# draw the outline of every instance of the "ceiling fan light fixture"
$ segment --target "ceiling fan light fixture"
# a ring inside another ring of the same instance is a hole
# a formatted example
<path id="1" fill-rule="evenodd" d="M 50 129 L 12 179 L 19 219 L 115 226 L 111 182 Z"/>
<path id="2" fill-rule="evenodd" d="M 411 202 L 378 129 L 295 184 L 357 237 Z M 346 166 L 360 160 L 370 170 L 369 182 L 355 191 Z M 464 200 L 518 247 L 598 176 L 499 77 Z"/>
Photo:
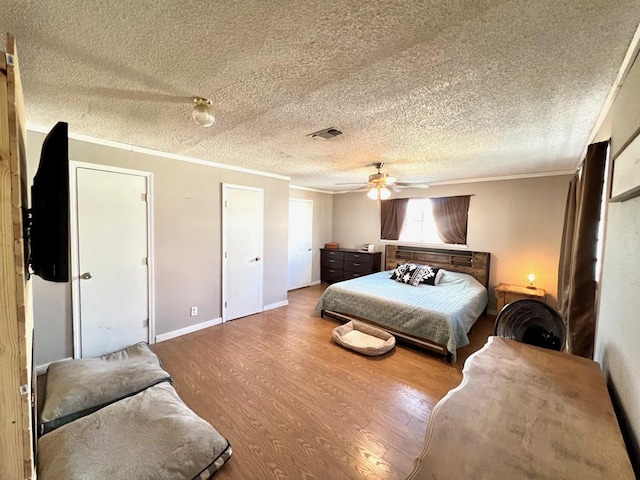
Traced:
<path id="1" fill-rule="evenodd" d="M 375 200 L 384 200 L 388 199 L 391 195 L 391 191 L 387 188 L 383 186 L 379 185 L 378 186 L 372 187 L 367 194 L 368 198 Z"/>
<path id="2" fill-rule="evenodd" d="M 215 123 L 215 119 L 213 111 L 212 104 L 211 100 L 204 98 L 200 97 L 196 97 L 194 100 L 194 106 L 191 112 L 192 117 L 196 123 L 203 127 L 210 127 Z"/>

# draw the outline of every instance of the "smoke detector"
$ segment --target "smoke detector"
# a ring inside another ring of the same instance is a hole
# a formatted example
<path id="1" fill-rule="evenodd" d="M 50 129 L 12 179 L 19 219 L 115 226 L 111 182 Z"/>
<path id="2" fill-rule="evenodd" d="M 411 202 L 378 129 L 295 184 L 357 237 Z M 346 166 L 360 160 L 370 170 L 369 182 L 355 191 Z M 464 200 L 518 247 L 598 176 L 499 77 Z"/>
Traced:
<path id="1" fill-rule="evenodd" d="M 306 135 L 314 139 L 319 139 L 326 140 L 334 138 L 342 134 L 342 132 L 334 127 L 328 128 Z"/>

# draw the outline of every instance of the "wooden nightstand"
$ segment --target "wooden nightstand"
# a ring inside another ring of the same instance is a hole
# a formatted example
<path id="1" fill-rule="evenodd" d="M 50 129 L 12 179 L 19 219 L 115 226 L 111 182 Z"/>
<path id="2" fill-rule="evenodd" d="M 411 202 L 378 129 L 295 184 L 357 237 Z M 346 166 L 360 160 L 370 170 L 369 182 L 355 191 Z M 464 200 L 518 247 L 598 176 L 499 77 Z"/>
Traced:
<path id="1" fill-rule="evenodd" d="M 546 304 L 546 293 L 544 289 L 536 288 L 529 288 L 521 286 L 500 283 L 495 289 L 495 293 L 497 300 L 497 314 L 501 311 L 504 306 L 517 300 L 526 299 L 531 299 L 538 300 Z"/>

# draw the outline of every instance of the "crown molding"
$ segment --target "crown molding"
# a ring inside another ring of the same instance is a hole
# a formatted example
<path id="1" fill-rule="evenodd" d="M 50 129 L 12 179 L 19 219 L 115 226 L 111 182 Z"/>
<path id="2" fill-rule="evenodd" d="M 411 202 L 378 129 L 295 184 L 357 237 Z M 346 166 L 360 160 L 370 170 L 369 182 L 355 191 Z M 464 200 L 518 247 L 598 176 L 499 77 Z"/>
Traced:
<path id="1" fill-rule="evenodd" d="M 314 188 L 299 186 L 290 184 L 289 187 L 291 189 L 298 190 L 307 191 L 326 194 L 330 194 L 332 195 L 339 192 L 336 192 L 330 191 Z"/>
<path id="2" fill-rule="evenodd" d="M 164 158 L 216 168 L 244 173 L 289 181 L 291 177 L 240 167 L 234 166 L 177 154 L 170 153 L 139 146 L 104 139 L 87 135 L 69 132 L 68 137 L 74 140 L 100 145 L 143 154 L 156 156 Z M 27 123 L 26 129 L 33 132 L 46 134 L 50 131 L 49 127 Z"/>
<path id="3" fill-rule="evenodd" d="M 425 182 L 430 186 L 437 186 L 457 184 L 486 182 L 497 181 L 514 180 L 532 178 L 569 175 L 574 175 L 577 170 L 573 169 L 571 170 L 563 170 L 522 174 L 503 176 L 485 177 L 464 179 L 440 181 L 441 182 Z"/>

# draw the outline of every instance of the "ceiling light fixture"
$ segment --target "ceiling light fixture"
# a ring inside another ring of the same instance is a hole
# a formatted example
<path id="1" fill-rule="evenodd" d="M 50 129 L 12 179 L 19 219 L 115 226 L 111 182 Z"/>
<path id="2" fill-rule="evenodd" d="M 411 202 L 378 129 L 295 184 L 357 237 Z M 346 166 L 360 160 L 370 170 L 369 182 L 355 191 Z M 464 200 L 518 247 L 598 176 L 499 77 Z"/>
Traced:
<path id="1" fill-rule="evenodd" d="M 192 117 L 197 124 L 204 127 L 210 127 L 215 123 L 215 119 L 213 111 L 212 104 L 211 100 L 204 98 L 200 97 L 196 97 L 194 100 L 194 106 L 191 112 Z"/>
<path id="2" fill-rule="evenodd" d="M 377 185 L 370 190 L 367 194 L 368 198 L 375 200 L 384 200 L 388 199 L 391 195 L 391 191 L 387 188 L 381 185 Z"/>

